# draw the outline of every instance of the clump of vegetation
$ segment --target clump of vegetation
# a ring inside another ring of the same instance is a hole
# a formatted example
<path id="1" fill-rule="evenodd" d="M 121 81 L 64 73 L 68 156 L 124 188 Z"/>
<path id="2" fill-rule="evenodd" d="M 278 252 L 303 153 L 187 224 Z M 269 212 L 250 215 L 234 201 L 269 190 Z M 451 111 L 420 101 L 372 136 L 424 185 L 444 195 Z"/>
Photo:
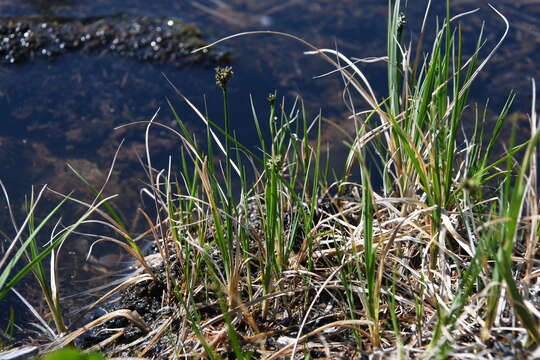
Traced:
<path id="1" fill-rule="evenodd" d="M 227 54 L 214 52 L 193 54 L 193 50 L 206 44 L 198 27 L 176 18 L 152 18 L 144 16 L 131 16 L 124 13 L 110 16 L 83 18 L 53 17 L 26 17 L 0 18 L 0 62 L 7 64 L 21 63 L 37 58 L 52 59 L 62 54 L 79 50 L 89 52 L 106 51 L 142 61 L 154 61 L 174 64 L 178 66 L 200 62 L 212 63 L 227 62 Z"/>
<path id="2" fill-rule="evenodd" d="M 455 25 L 464 14 L 451 17 L 449 4 L 445 21 L 436 30 L 432 47 L 425 52 L 420 41 L 416 50 L 402 41 L 403 20 L 399 0 L 388 9 L 388 96 L 380 100 L 357 64 L 336 50 L 312 48 L 309 54 L 320 54 L 344 78 L 346 98 L 362 97 L 369 109 L 357 112 L 351 100 L 351 120 L 357 124 L 343 175 L 330 180 L 330 159 L 321 152 L 321 113 L 310 119 L 298 101 L 289 106 L 272 93 L 268 98 L 269 109 L 264 120 L 252 104 L 253 118 L 260 142 L 260 151 L 253 151 L 238 143 L 230 121 L 227 84 L 232 74 L 231 68 L 217 69 L 216 80 L 223 93 L 224 122 L 221 127 L 179 93 L 207 127 L 204 146 L 192 133 L 170 105 L 181 131 L 175 131 L 182 143 L 181 172 L 154 169 L 148 152 L 149 187 L 144 191 L 155 200 L 155 218 L 148 217 L 157 252 L 144 259 L 131 236 L 128 245 L 146 269 L 104 296 L 101 301 L 122 290 L 117 306 L 80 329 L 56 338 L 44 350 L 65 347 L 86 332 L 85 348 L 103 350 L 108 356 L 237 358 L 241 359 L 316 358 L 320 357 L 357 358 L 366 354 L 401 358 L 434 357 L 440 358 L 522 356 L 533 351 L 540 341 L 539 304 L 534 297 L 537 286 L 538 218 L 536 147 L 539 135 L 535 108 L 530 109 L 531 138 L 522 144 L 507 143 L 507 152 L 500 156 L 494 150 L 513 99 L 513 94 L 501 110 L 492 131 L 488 131 L 486 115 L 476 117 L 473 135 L 461 142 L 460 133 L 468 106 L 470 86 L 503 40 L 506 32 L 484 60 L 479 57 L 485 41 L 480 33 L 475 51 L 467 59 L 463 53 L 461 28 Z M 118 234 L 125 234 L 109 208 L 102 212 Z M 147 125 L 146 140 L 152 126 L 163 126 L 152 119 Z"/>

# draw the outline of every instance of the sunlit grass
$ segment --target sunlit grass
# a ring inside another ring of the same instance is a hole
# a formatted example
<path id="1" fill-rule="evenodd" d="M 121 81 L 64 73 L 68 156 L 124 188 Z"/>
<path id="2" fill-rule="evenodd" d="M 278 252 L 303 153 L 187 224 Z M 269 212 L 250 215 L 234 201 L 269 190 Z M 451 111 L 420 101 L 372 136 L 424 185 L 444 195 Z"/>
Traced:
<path id="1" fill-rule="evenodd" d="M 419 42 L 416 49 L 403 40 L 403 4 L 397 0 L 389 5 L 387 52 L 388 93 L 379 98 L 358 64 L 336 49 L 318 49 L 291 35 L 277 33 L 300 41 L 311 49 L 307 54 L 322 56 L 344 80 L 347 98 L 360 98 L 367 107 L 350 115 L 357 129 L 345 160 L 322 153 L 322 113 L 309 115 L 299 100 L 290 102 L 270 93 L 267 109 L 256 109 L 251 101 L 252 122 L 259 139 L 259 149 L 248 149 L 237 141 L 229 107 L 228 81 L 232 75 L 231 68 L 216 68 L 216 80 L 223 97 L 223 127 L 212 120 L 212 109 L 200 109 L 178 91 L 206 128 L 205 139 L 197 139 L 169 101 L 179 131 L 152 120 L 146 124 L 148 187 L 144 193 L 154 199 L 154 214 L 146 218 L 162 261 L 149 265 L 117 215 L 96 190 L 96 204 L 87 208 L 105 207 L 101 212 L 149 274 L 139 281 L 165 282 L 160 300 L 170 315 L 153 319 L 157 324 L 145 324 L 135 313 L 120 313 L 146 332 L 144 341 L 133 345 L 133 354 L 144 357 L 166 332 L 172 339 L 161 356 L 261 359 L 335 357 L 357 358 L 364 354 L 402 358 L 497 357 L 502 347 L 513 354 L 534 350 L 540 340 L 538 321 L 540 311 L 528 292 L 537 278 L 538 214 L 536 149 L 539 133 L 533 97 L 530 138 L 522 145 L 507 141 L 504 155 L 495 151 L 515 95 L 510 94 L 489 134 L 486 111 L 480 115 L 469 103 L 470 87 L 505 38 L 508 28 L 484 59 L 481 55 L 486 46 L 483 29 L 471 54 L 464 55 L 461 22 L 470 14 L 453 15 L 448 1 L 446 17 L 435 30 L 431 47 Z M 149 133 L 154 126 L 163 126 L 177 135 L 182 148 L 178 168 L 154 169 L 149 151 Z M 31 263 L 46 296 L 50 289 L 41 269 L 42 257 L 32 244 Z M 81 329 L 54 342 L 48 349 L 64 346 L 80 334 Z M 330 178 L 328 161 L 345 165 L 342 175 Z M 474 133 L 461 135 L 465 119 L 475 118 Z M 27 221 L 31 236 L 21 247 L 30 246 L 37 231 L 30 216 Z M 3 286 L 11 270 L 1 265 Z M 110 344 L 105 353 L 116 356 L 116 347 Z M 102 326 L 107 317 L 94 321 L 91 326 Z M 507 20 L 493 8 L 507 26 Z"/>

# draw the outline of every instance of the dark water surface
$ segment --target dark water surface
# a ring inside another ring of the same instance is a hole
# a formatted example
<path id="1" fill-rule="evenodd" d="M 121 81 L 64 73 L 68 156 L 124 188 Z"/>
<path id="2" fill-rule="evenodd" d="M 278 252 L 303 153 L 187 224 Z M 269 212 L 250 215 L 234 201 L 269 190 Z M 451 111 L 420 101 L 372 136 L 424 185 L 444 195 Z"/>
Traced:
<path id="1" fill-rule="evenodd" d="M 140 61 L 109 53 L 73 52 L 50 60 L 38 59 L 21 64 L 0 65 L 0 178 L 7 188 L 16 211 L 21 212 L 24 194 L 29 194 L 32 184 L 39 188 L 43 183 L 62 193 L 73 191 L 82 198 L 91 198 L 78 179 L 67 170 L 66 163 L 71 164 L 96 185 L 103 183 L 118 144 L 125 140 L 106 194 L 121 194 L 115 203 L 127 223 L 135 227 L 137 223 L 136 208 L 142 205 L 138 194 L 146 179 L 137 156 L 144 157 L 144 126 L 137 125 L 115 130 L 118 125 L 149 120 L 159 108 L 158 121 L 172 126 L 173 120 L 165 99 L 170 99 L 194 133 L 204 138 L 204 128 L 166 81 L 163 74 L 198 106 L 203 106 L 205 95 L 211 117 L 218 122 L 221 112 L 221 96 L 215 85 L 212 66 L 205 64 L 177 67 L 173 65 Z M 339 48 L 345 55 L 359 58 L 384 56 L 386 51 L 386 24 L 387 2 L 379 0 L 297 0 L 277 2 L 268 0 L 195 1 L 143 0 L 0 0 L 0 17 L 49 16 L 85 17 L 121 14 L 179 18 L 198 24 L 208 41 L 246 30 L 269 29 L 293 33 L 320 47 Z M 332 70 L 318 58 L 302 55 L 304 48 L 292 40 L 264 35 L 240 38 L 224 44 L 220 49 L 231 52 L 235 74 L 231 83 L 232 121 L 240 141 L 253 148 L 257 145 L 249 104 L 250 93 L 262 116 L 266 114 L 266 95 L 275 90 L 290 103 L 298 94 L 304 99 L 309 115 L 314 116 L 321 107 L 325 116 L 349 130 L 354 129 L 342 100 L 342 86 L 338 75 L 312 80 L 314 76 Z M 472 95 L 473 101 L 484 103 L 489 96 L 491 110 L 499 110 L 511 89 L 518 90 L 518 99 L 512 110 L 513 119 L 524 122 L 530 109 L 530 77 L 540 78 L 540 68 L 535 64 L 540 52 L 540 3 L 523 0 L 496 0 L 491 3 L 507 16 L 512 26 L 507 40 L 481 77 Z M 482 22 L 486 22 L 486 54 L 504 30 L 504 24 L 487 5 L 487 1 L 454 1 L 457 12 L 479 7 L 480 11 L 464 19 L 465 43 L 470 51 Z M 155 128 L 151 133 L 151 148 L 156 168 L 166 167 L 169 155 L 178 160 L 179 141 L 167 131 Z M 414 42 L 419 30 L 426 2 L 415 0 L 409 2 L 406 32 Z M 386 75 L 382 63 L 363 66 L 380 99 L 384 96 Z M 8 221 L 5 202 L 1 199 L 0 236 L 14 236 Z M 335 129 L 327 128 L 322 139 L 333 149 L 339 148 L 342 137 Z M 90 241 L 81 236 L 70 251 L 68 245 L 65 256 L 84 253 Z M 48 193 L 44 203 L 45 210 L 59 198 Z M 73 272 L 75 278 L 81 275 L 82 269 L 68 269 L 65 274 Z M 434 1 L 434 13 L 440 13 L 442 1 Z M 434 15 L 428 20 L 428 29 L 434 29 Z M 98 261 L 111 254 L 97 252 Z M 81 211 L 74 208 L 66 217 Z"/>

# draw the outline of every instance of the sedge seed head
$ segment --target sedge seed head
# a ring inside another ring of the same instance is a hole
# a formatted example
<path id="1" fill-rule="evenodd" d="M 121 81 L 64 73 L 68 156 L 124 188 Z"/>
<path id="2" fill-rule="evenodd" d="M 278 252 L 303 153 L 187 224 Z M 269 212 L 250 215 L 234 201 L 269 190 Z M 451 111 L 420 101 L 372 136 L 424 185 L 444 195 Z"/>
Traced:
<path id="1" fill-rule="evenodd" d="M 224 67 L 216 67 L 215 70 L 215 75 L 216 83 L 222 90 L 226 89 L 226 87 L 228 83 L 232 77 L 233 73 L 232 67 L 230 66 L 226 66 Z"/>

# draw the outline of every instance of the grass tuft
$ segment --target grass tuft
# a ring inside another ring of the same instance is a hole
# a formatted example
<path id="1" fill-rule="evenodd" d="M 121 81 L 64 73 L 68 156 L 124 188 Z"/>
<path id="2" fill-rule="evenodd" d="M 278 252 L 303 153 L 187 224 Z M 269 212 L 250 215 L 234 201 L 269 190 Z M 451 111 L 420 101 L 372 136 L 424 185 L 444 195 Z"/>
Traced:
<path id="1" fill-rule="evenodd" d="M 200 109 L 178 91 L 206 128 L 206 137 L 198 140 L 169 101 L 169 107 L 180 129 L 173 130 L 182 146 L 178 169 L 154 169 L 147 149 L 147 170 L 151 181 L 144 193 L 154 199 L 154 219 L 146 215 L 159 254 L 157 263 L 145 258 L 119 218 L 100 191 L 93 190 L 97 200 L 88 207 L 89 211 L 40 253 L 33 241 L 44 223 L 35 226 L 30 214 L 12 244 L 21 238 L 25 226 L 30 234 L 14 256 L 12 247 L 0 262 L 0 298 L 30 270 L 34 271 L 53 312 L 61 310 L 40 262 L 100 205 L 106 208 L 101 212 L 127 242 L 122 245 L 136 257 L 149 274 L 118 287 L 160 289 L 157 296 L 164 312 L 138 314 L 116 309 L 145 332 L 130 347 L 130 354 L 163 358 L 194 357 L 252 359 L 358 357 L 362 355 L 403 358 L 491 358 L 510 353 L 517 357 L 529 355 L 540 342 L 539 303 L 530 295 L 538 274 L 538 247 L 537 144 L 540 134 L 534 95 L 530 119 L 530 139 L 516 146 L 511 138 L 503 154 L 495 150 L 503 140 L 502 131 L 515 96 L 511 93 L 489 132 L 487 110 L 479 111 L 469 104 L 470 87 L 507 35 L 509 25 L 505 17 L 492 7 L 508 27 L 484 59 L 486 43 L 482 28 L 471 54 L 466 56 L 460 22 L 473 13 L 452 15 L 449 0 L 445 18 L 437 25 L 431 44 L 425 44 L 425 23 L 416 48 L 404 41 L 404 4 L 398 0 L 389 2 L 387 44 L 387 94 L 380 99 L 358 64 L 338 50 L 320 49 L 289 34 L 261 31 L 234 35 L 274 34 L 298 40 L 332 66 L 345 82 L 345 99 L 361 98 L 367 109 L 350 114 L 357 130 L 350 143 L 341 176 L 330 178 L 328 162 L 336 161 L 322 152 L 323 111 L 310 118 L 299 99 L 289 104 L 275 94 L 268 95 L 268 108 L 262 111 L 251 104 L 253 123 L 260 144 L 257 150 L 248 149 L 237 141 L 230 112 L 228 87 L 233 73 L 231 68 L 216 68 L 216 82 L 223 94 L 223 127 L 211 118 L 211 109 Z M 101 343 L 108 357 L 123 354 L 127 346 L 114 344 L 119 332 Z M 28 247 L 29 264 L 9 281 L 10 274 Z M 81 329 L 65 336 L 49 349 L 62 346 L 81 334 Z M 475 119 L 473 132 L 464 136 L 460 133 L 469 119 Z M 146 127 L 146 147 L 152 127 L 160 125 L 153 117 Z M 29 215 L 42 194 L 29 203 Z M 106 323 L 95 320 L 91 325 L 106 328 Z M 63 323 L 55 318 L 59 332 Z"/>

